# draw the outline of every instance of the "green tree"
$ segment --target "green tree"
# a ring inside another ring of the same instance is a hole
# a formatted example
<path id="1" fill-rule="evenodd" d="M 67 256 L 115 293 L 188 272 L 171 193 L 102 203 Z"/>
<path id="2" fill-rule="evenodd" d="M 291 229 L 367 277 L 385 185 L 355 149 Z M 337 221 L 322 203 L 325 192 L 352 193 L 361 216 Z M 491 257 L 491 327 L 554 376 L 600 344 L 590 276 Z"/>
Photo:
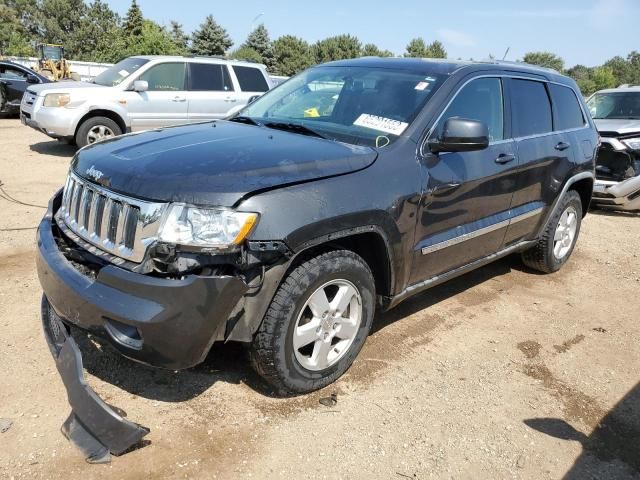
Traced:
<path id="1" fill-rule="evenodd" d="M 591 79 L 594 83 L 596 90 L 611 88 L 617 86 L 617 82 L 612 69 L 608 67 L 601 66 L 593 69 L 591 76 Z"/>
<path id="2" fill-rule="evenodd" d="M 73 58 L 79 60 L 106 62 L 116 62 L 125 55 L 126 46 L 121 25 L 121 20 L 118 14 L 110 9 L 108 5 L 101 0 L 95 0 L 88 7 L 86 14 L 74 35 L 78 44 L 76 53 Z"/>
<path id="3" fill-rule="evenodd" d="M 312 48 L 316 62 L 321 63 L 335 60 L 355 58 L 360 57 L 361 48 L 361 44 L 357 37 L 352 36 L 348 34 L 343 34 L 318 41 Z"/>
<path id="4" fill-rule="evenodd" d="M 393 53 L 388 50 L 380 50 L 374 43 L 369 43 L 363 46 L 361 53 L 361 56 L 387 57 L 392 57 Z"/>
<path id="5" fill-rule="evenodd" d="M 615 56 L 603 64 L 603 66 L 608 68 L 612 71 L 618 85 L 620 84 L 631 83 L 632 75 L 632 67 L 631 62 L 624 58 L 620 56 Z"/>
<path id="6" fill-rule="evenodd" d="M 275 67 L 275 59 L 272 44 L 267 30 L 264 24 L 260 24 L 249 34 L 245 42 L 241 46 L 241 50 L 248 48 L 258 53 L 260 58 L 258 62 L 264 63 L 269 71 L 273 71 Z"/>
<path id="7" fill-rule="evenodd" d="M 127 48 L 127 56 L 140 55 L 178 55 L 182 53 L 179 48 L 174 42 L 170 34 L 166 29 L 152 21 L 144 19 L 141 34 L 131 38 L 134 40 L 130 42 Z"/>
<path id="8" fill-rule="evenodd" d="M 126 15 L 123 26 L 125 34 L 130 37 L 137 37 L 142 35 L 143 26 L 144 18 L 141 10 L 136 0 L 132 0 L 130 7 Z"/>
<path id="9" fill-rule="evenodd" d="M 280 37 L 273 42 L 273 46 L 275 61 L 275 73 L 287 76 L 292 76 L 309 67 L 314 64 L 314 59 L 311 48 L 307 42 L 300 38 L 290 35 L 286 35 Z"/>
<path id="10" fill-rule="evenodd" d="M 577 81 L 583 79 L 589 79 L 591 72 L 590 68 L 580 64 L 570 68 L 566 71 L 567 75 L 568 75 L 572 78 Z"/>
<path id="11" fill-rule="evenodd" d="M 227 51 L 233 44 L 227 32 L 223 27 L 216 23 L 212 15 L 208 15 L 205 20 L 196 31 L 192 35 L 192 40 L 191 51 L 193 54 L 206 56 L 219 55 L 225 55 Z"/>
<path id="12" fill-rule="evenodd" d="M 65 55 L 69 58 L 75 58 L 82 49 L 83 38 L 78 36 L 82 26 L 88 8 L 83 0 L 43 0 L 40 6 L 41 18 L 41 40 L 47 43 L 62 44 L 65 48 Z"/>
<path id="13" fill-rule="evenodd" d="M 22 22 L 21 14 L 25 6 L 23 1 L 7 0 L 2 0 L 0 3 L 0 54 L 22 56 L 34 55 L 33 49 L 28 39 L 28 34 Z"/>
<path id="14" fill-rule="evenodd" d="M 553 53 L 549 52 L 529 52 L 524 55 L 523 60 L 526 63 L 539 66 L 553 69 L 559 72 L 563 72 L 564 68 L 564 60 L 560 57 Z"/>
<path id="15" fill-rule="evenodd" d="M 170 34 L 173 41 L 176 46 L 181 53 L 185 53 L 188 51 L 189 43 L 189 36 L 185 34 L 182 24 L 176 21 L 170 21 Z"/>
<path id="16" fill-rule="evenodd" d="M 628 83 L 636 85 L 640 85 L 640 52 L 634 50 L 627 55 L 627 60 L 630 65 L 630 71 L 628 79 Z"/>
<path id="17" fill-rule="evenodd" d="M 241 47 L 231 52 L 230 57 L 234 59 L 253 62 L 259 63 L 263 63 L 263 57 L 254 49 L 250 47 L 246 46 L 241 46 Z"/>
<path id="18" fill-rule="evenodd" d="M 426 58 L 447 58 L 447 53 L 443 45 L 440 41 L 436 40 L 428 45 L 426 49 L 426 54 L 427 52 Z"/>
<path id="19" fill-rule="evenodd" d="M 428 52 L 426 44 L 424 40 L 420 37 L 411 40 L 407 46 L 405 51 L 404 57 L 419 58 L 425 58 L 428 56 Z"/>
<path id="20" fill-rule="evenodd" d="M 579 78 L 576 82 L 583 96 L 587 97 L 596 91 L 597 89 L 595 82 L 589 78 Z"/>

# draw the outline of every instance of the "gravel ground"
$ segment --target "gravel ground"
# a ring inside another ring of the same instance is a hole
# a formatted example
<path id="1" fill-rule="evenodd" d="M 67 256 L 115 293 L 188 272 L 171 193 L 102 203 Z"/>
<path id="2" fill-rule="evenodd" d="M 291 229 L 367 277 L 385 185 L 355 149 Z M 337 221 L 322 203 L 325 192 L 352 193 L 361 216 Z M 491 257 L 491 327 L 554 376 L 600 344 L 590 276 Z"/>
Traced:
<path id="1" fill-rule="evenodd" d="M 545 276 L 526 270 L 517 257 L 508 258 L 411 299 L 391 312 L 377 315 L 373 331 L 354 366 L 340 381 L 318 393 L 290 399 L 276 399 L 250 369 L 242 349 L 232 345 L 217 347 L 202 366 L 179 373 L 156 370 L 121 359 L 108 348 L 81 341 L 88 381 L 106 401 L 126 411 L 129 418 L 150 427 L 149 445 L 114 459 L 110 465 L 88 465 L 58 431 L 69 412 L 65 392 L 41 332 L 39 314 L 40 289 L 35 270 L 35 229 L 44 209 L 0 200 L 0 433 L 0 465 L 0 478 L 128 479 L 141 478 L 414 478 L 640 478 L 640 356 L 638 352 L 640 305 L 640 219 L 633 215 L 593 213 L 586 218 L 576 251 L 561 273 Z M 9 119 L 0 119 L 0 176 L 5 192 L 24 202 L 43 206 L 64 180 L 73 150 Z M 338 401 L 332 408 L 320 404 L 319 399 L 336 392 Z"/>

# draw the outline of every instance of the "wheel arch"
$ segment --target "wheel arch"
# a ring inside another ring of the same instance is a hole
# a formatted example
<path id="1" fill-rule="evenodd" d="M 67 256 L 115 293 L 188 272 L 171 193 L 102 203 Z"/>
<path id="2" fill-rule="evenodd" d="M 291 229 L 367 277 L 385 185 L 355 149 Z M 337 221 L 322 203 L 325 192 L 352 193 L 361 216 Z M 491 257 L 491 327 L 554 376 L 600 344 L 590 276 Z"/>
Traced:
<path id="1" fill-rule="evenodd" d="M 225 340 L 248 342 L 252 340 L 254 333 L 258 330 L 271 303 L 280 286 L 290 273 L 299 265 L 305 261 L 325 252 L 335 250 L 348 250 L 360 255 L 372 271 L 376 287 L 376 295 L 379 304 L 386 306 L 386 300 L 393 292 L 395 279 L 392 248 L 386 233 L 379 226 L 369 225 L 324 235 L 306 243 L 300 248 L 295 250 L 287 261 L 272 267 L 265 271 L 261 285 L 260 294 L 246 296 L 242 304 L 237 307 L 237 312 L 241 314 L 242 318 L 233 321 L 233 325 L 228 325 Z"/>
<path id="2" fill-rule="evenodd" d="M 90 118 L 103 116 L 110 119 L 116 122 L 121 129 L 123 134 L 127 132 L 127 126 L 125 121 L 122 116 L 118 113 L 112 110 L 108 109 L 101 109 L 99 108 L 90 110 L 84 115 L 80 119 L 77 123 L 74 132 L 74 138 L 75 138 L 81 126 L 84 122 Z"/>
<path id="3" fill-rule="evenodd" d="M 586 215 L 590 205 L 593 191 L 594 181 L 593 177 L 588 177 L 580 179 L 574 182 L 570 185 L 569 190 L 574 190 L 580 195 L 582 207 L 582 213 L 583 219 L 585 215 Z"/>

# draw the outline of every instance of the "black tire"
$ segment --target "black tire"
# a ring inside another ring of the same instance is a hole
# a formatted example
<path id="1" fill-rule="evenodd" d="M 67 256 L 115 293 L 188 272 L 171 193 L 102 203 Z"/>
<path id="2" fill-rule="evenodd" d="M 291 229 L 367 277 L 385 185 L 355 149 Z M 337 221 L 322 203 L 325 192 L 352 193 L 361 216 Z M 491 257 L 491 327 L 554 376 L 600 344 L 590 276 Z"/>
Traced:
<path id="1" fill-rule="evenodd" d="M 75 136 L 75 142 L 79 149 L 89 144 L 88 135 L 91 130 L 99 126 L 105 127 L 113 133 L 113 136 L 117 136 L 123 133 L 119 125 L 113 120 L 107 117 L 97 116 L 86 119 L 79 127 Z"/>
<path id="2" fill-rule="evenodd" d="M 556 212 L 549 220 L 541 237 L 538 241 L 536 245 L 522 253 L 522 260 L 526 266 L 544 273 L 552 273 L 558 271 L 567 261 L 570 257 L 575 247 L 580 231 L 582 216 L 582 204 L 580 196 L 576 191 L 570 190 L 562 198 Z M 554 240 L 559 224 L 560 219 L 564 213 L 571 208 L 575 210 L 577 223 L 574 237 L 569 249 L 560 259 L 554 254 Z"/>
<path id="3" fill-rule="evenodd" d="M 346 372 L 363 346 L 371 327 L 375 309 L 375 284 L 371 271 L 365 261 L 355 253 L 345 250 L 337 250 L 317 255 L 296 267 L 285 279 L 276 293 L 250 348 L 250 360 L 255 370 L 281 395 L 305 393 L 319 389 L 333 382 Z M 335 363 L 322 370 L 308 370 L 297 360 L 293 345 L 293 337 L 298 318 L 309 297 L 319 288 L 331 280 L 345 280 L 355 286 L 361 298 L 362 314 L 360 324 L 349 347 Z"/>

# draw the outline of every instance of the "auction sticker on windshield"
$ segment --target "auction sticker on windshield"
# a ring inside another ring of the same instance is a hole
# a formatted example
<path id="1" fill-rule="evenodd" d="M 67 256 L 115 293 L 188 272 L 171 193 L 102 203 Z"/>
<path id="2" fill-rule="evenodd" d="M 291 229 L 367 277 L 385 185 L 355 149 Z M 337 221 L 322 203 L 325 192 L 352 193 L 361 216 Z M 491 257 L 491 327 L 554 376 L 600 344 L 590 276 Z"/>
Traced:
<path id="1" fill-rule="evenodd" d="M 408 123 L 384 117 L 368 114 L 362 114 L 354 121 L 353 125 L 364 127 L 395 135 L 400 135 L 408 127 Z"/>

